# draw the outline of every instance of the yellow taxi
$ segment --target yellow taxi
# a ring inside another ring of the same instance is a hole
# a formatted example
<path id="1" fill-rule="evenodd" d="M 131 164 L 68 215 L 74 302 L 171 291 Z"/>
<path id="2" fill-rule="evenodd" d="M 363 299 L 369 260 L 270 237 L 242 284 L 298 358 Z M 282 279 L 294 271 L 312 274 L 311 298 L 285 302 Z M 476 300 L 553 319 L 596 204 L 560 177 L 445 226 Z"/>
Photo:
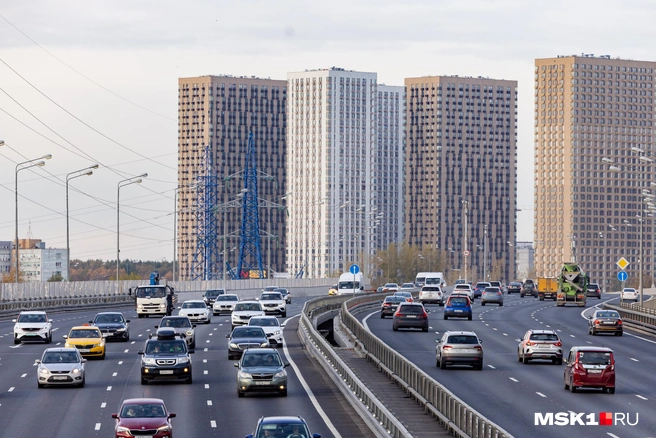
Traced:
<path id="1" fill-rule="evenodd" d="M 328 295 L 336 295 L 338 291 L 337 290 L 338 286 L 336 285 L 332 285 L 329 290 Z"/>
<path id="2" fill-rule="evenodd" d="M 72 327 L 68 335 L 62 336 L 66 339 L 65 348 L 77 348 L 81 355 L 87 357 L 97 357 L 101 359 L 105 359 L 105 340 L 100 329 L 97 327 L 86 324 L 85 325 Z"/>

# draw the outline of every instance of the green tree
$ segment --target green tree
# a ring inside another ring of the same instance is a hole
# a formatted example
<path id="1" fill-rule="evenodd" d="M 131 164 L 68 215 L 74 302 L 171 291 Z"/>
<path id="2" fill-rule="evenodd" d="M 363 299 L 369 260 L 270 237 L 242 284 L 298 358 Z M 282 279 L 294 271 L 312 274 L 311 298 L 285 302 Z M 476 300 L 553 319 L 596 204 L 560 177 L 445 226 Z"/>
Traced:
<path id="1" fill-rule="evenodd" d="M 61 273 L 60 272 L 56 272 L 52 274 L 52 276 L 46 281 L 51 282 L 59 282 L 63 281 L 63 277 Z"/>

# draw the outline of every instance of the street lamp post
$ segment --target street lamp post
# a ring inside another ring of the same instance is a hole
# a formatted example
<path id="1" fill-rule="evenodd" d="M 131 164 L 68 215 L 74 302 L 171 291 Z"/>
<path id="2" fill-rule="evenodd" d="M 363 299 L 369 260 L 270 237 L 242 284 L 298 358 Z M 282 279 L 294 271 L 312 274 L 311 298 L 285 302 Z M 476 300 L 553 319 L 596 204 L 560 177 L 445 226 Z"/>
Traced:
<path id="1" fill-rule="evenodd" d="M 488 236 L 487 224 L 484 224 L 484 241 L 483 250 L 484 254 L 483 256 L 484 260 L 483 269 L 483 279 L 484 281 L 488 281 L 487 276 L 487 234 Z"/>
<path id="2" fill-rule="evenodd" d="M 120 293 L 119 267 L 120 265 L 120 188 L 133 184 L 142 182 L 142 178 L 146 178 L 149 174 L 145 173 L 131 178 L 124 179 L 118 182 L 117 187 L 117 253 L 116 271 L 117 287 L 117 293 Z"/>
<path id="3" fill-rule="evenodd" d="M 66 276 L 66 280 L 70 282 L 70 252 L 69 229 L 69 181 L 76 178 L 83 176 L 89 176 L 93 174 L 93 171 L 90 169 L 96 169 L 100 166 L 97 163 L 89 167 L 71 172 L 66 175 L 66 245 L 67 253 Z M 72 176 L 70 176 L 77 173 L 79 174 Z"/>
<path id="4" fill-rule="evenodd" d="M 36 166 L 41 167 L 45 165 L 45 160 L 53 158 L 51 154 L 47 154 L 42 157 L 18 163 L 15 168 L 15 253 L 16 257 L 15 264 L 15 283 L 19 283 L 19 253 L 18 230 L 18 172 Z"/>

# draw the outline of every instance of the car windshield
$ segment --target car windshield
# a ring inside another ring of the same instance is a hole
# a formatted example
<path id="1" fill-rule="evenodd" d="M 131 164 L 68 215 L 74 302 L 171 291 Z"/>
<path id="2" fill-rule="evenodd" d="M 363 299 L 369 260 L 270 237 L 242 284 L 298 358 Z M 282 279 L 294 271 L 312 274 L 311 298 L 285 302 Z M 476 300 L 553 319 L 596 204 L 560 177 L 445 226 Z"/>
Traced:
<path id="1" fill-rule="evenodd" d="M 478 288 L 483 288 L 491 286 L 489 283 L 477 283 L 476 286 Z"/>
<path id="2" fill-rule="evenodd" d="M 135 295 L 139 298 L 164 298 L 166 295 L 165 289 L 162 287 L 138 287 Z"/>
<path id="3" fill-rule="evenodd" d="M 182 318 L 169 318 L 163 319 L 161 324 L 160 327 L 183 328 L 187 327 L 191 327 L 191 323 L 189 319 L 186 317 Z"/>
<path id="4" fill-rule="evenodd" d="M 396 296 L 405 297 L 412 297 L 412 294 L 409 292 L 396 292 L 395 294 Z"/>
<path id="5" fill-rule="evenodd" d="M 74 352 L 46 352 L 42 359 L 42 363 L 79 363 L 80 361 L 76 353 Z"/>
<path id="6" fill-rule="evenodd" d="M 259 432 L 255 438 L 263 438 L 278 437 L 287 438 L 285 437 L 294 438 L 306 438 L 311 437 L 305 424 L 299 423 L 290 424 L 286 423 L 267 423 L 261 425 Z"/>
<path id="7" fill-rule="evenodd" d="M 275 292 L 282 293 L 280 294 L 284 295 L 288 294 L 288 290 L 286 289 L 276 289 Z"/>
<path id="8" fill-rule="evenodd" d="M 124 322 L 122 315 L 98 315 L 95 320 L 94 322 L 97 323 L 120 323 Z"/>
<path id="9" fill-rule="evenodd" d="M 259 303 L 239 303 L 235 306 L 234 310 L 237 311 L 261 311 L 261 308 Z"/>
<path id="10" fill-rule="evenodd" d="M 339 282 L 339 289 L 352 289 L 357 288 L 359 283 L 356 282 L 356 283 L 349 281 Z"/>
<path id="11" fill-rule="evenodd" d="M 265 337 L 265 334 L 262 328 L 258 327 L 237 327 L 233 330 L 232 337 L 237 337 Z"/>
<path id="12" fill-rule="evenodd" d="M 164 407 L 160 404 L 127 404 L 123 406 L 121 411 L 120 416 L 124 418 L 146 418 L 166 417 L 166 413 Z"/>
<path id="13" fill-rule="evenodd" d="M 262 294 L 260 298 L 262 300 L 280 300 L 282 299 L 282 295 L 279 293 L 269 293 L 265 294 Z"/>
<path id="14" fill-rule="evenodd" d="M 625 287 L 624 292 L 631 293 L 637 292 L 635 291 L 637 290 L 630 288 L 626 288 Z"/>
<path id="15" fill-rule="evenodd" d="M 99 330 L 87 329 L 76 329 L 71 331 L 69 334 L 69 339 L 72 338 L 98 338 L 102 337 L 102 336 Z"/>
<path id="16" fill-rule="evenodd" d="M 579 361 L 581 364 L 594 365 L 609 365 L 611 362 L 611 352 L 595 352 L 579 351 Z"/>
<path id="17" fill-rule="evenodd" d="M 250 327 L 251 326 L 261 326 L 259 327 L 268 326 L 280 326 L 279 322 L 277 318 L 251 318 L 249 322 Z"/>
<path id="18" fill-rule="evenodd" d="M 405 302 L 405 297 L 399 296 L 389 296 L 385 298 L 385 302 L 394 302 L 396 303 Z"/>
<path id="19" fill-rule="evenodd" d="M 440 291 L 442 290 L 438 287 L 432 286 L 434 287 L 426 287 L 422 288 L 422 291 L 435 292 Z"/>
<path id="20" fill-rule="evenodd" d="M 43 323 L 47 322 L 47 318 L 45 315 L 41 314 L 21 314 L 20 316 L 19 314 L 18 322 L 39 323 Z"/>
<path id="21" fill-rule="evenodd" d="M 204 302 L 184 302 L 182 306 L 183 309 L 206 308 L 206 306 Z"/>
<path id="22" fill-rule="evenodd" d="M 596 290 L 598 287 L 598 285 L 594 284 L 589 284 L 588 287 L 588 289 L 592 290 Z"/>
<path id="23" fill-rule="evenodd" d="M 416 314 L 423 313 L 424 310 L 422 305 L 401 305 L 400 308 L 399 313 L 409 313 Z"/>
<path id="24" fill-rule="evenodd" d="M 151 340 L 147 342 L 146 354 L 170 353 L 174 354 L 185 353 L 186 351 L 186 342 L 182 340 L 158 341 L 160 340 Z"/>
<path id="25" fill-rule="evenodd" d="M 550 333 L 534 333 L 530 335 L 530 340 L 541 341 L 558 341 L 558 337 L 556 334 Z"/>
<path id="26" fill-rule="evenodd" d="M 476 336 L 468 335 L 450 335 L 448 338 L 447 342 L 450 344 L 479 344 L 478 340 Z"/>
<path id="27" fill-rule="evenodd" d="M 217 297 L 217 301 L 238 301 L 238 297 L 234 295 L 224 295 Z"/>
<path id="28" fill-rule="evenodd" d="M 449 301 L 450 305 L 457 306 L 466 306 L 467 304 L 467 299 L 464 297 L 451 297 Z"/>
<path id="29" fill-rule="evenodd" d="M 610 311 L 601 311 L 596 313 L 596 317 L 603 318 L 620 318 L 620 316 L 618 312 Z"/>
<path id="30" fill-rule="evenodd" d="M 244 358 L 242 362 L 242 366 L 248 367 L 263 366 L 271 366 L 280 367 L 282 364 L 280 358 L 278 354 L 268 353 L 245 353 Z"/>
<path id="31" fill-rule="evenodd" d="M 205 297 L 210 297 L 210 298 L 214 297 L 218 297 L 219 295 L 224 293 L 224 291 L 220 290 L 207 290 L 205 294 Z"/>

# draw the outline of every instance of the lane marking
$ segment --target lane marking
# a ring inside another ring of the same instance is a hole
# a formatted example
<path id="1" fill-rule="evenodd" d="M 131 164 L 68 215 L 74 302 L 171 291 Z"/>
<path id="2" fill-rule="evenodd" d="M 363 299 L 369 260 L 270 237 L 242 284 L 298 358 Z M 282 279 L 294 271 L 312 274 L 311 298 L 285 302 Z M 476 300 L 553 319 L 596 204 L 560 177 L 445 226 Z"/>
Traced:
<path id="1" fill-rule="evenodd" d="M 124 353 L 128 353 L 129 351 L 129 349 L 125 349 L 124 352 Z"/>
<path id="2" fill-rule="evenodd" d="M 16 388 L 14 387 L 10 387 L 8 391 L 9 392 L 14 392 L 12 391 Z"/>
<path id="3" fill-rule="evenodd" d="M 640 361 L 638 359 L 634 358 L 630 358 L 630 360 L 637 362 Z"/>
<path id="4" fill-rule="evenodd" d="M 208 374 L 208 370 L 204 370 L 204 372 L 203 372 L 206 376 Z"/>
<path id="5" fill-rule="evenodd" d="M 101 423 L 96 423 L 95 425 L 95 429 L 96 431 L 100 430 L 101 426 Z"/>
<path id="6" fill-rule="evenodd" d="M 217 426 L 217 424 L 215 420 L 211 420 L 210 423 L 210 424 L 212 428 L 216 428 Z"/>
<path id="7" fill-rule="evenodd" d="M 537 392 L 535 393 L 544 398 L 548 397 L 547 396 L 539 392 Z"/>
<path id="8" fill-rule="evenodd" d="M 23 378 L 27 376 L 27 373 L 23 374 L 22 373 L 21 378 Z"/>
<path id="9" fill-rule="evenodd" d="M 518 380 L 512 377 L 508 378 L 512 381 L 516 382 L 517 384 Z"/>
<path id="10" fill-rule="evenodd" d="M 123 363 L 123 361 L 119 361 L 118 364 L 118 365 L 122 365 Z"/>
<path id="11" fill-rule="evenodd" d="M 112 390 L 112 386 L 108 386 L 107 389 L 107 391 L 111 391 Z"/>
<path id="12" fill-rule="evenodd" d="M 114 372 L 112 375 L 112 377 L 116 377 L 117 376 L 117 372 Z"/>
<path id="13" fill-rule="evenodd" d="M 209 389 L 210 385 L 208 384 L 206 384 L 204 385 L 205 389 Z"/>
<path id="14" fill-rule="evenodd" d="M 208 406 L 212 406 L 212 401 L 211 400 L 207 400 L 207 404 Z"/>
<path id="15" fill-rule="evenodd" d="M 647 400 L 649 399 L 645 397 L 640 395 L 637 395 L 635 396 L 643 400 Z"/>
<path id="16" fill-rule="evenodd" d="M 104 403 L 101 403 L 101 408 L 106 408 L 106 402 L 102 402 Z"/>

